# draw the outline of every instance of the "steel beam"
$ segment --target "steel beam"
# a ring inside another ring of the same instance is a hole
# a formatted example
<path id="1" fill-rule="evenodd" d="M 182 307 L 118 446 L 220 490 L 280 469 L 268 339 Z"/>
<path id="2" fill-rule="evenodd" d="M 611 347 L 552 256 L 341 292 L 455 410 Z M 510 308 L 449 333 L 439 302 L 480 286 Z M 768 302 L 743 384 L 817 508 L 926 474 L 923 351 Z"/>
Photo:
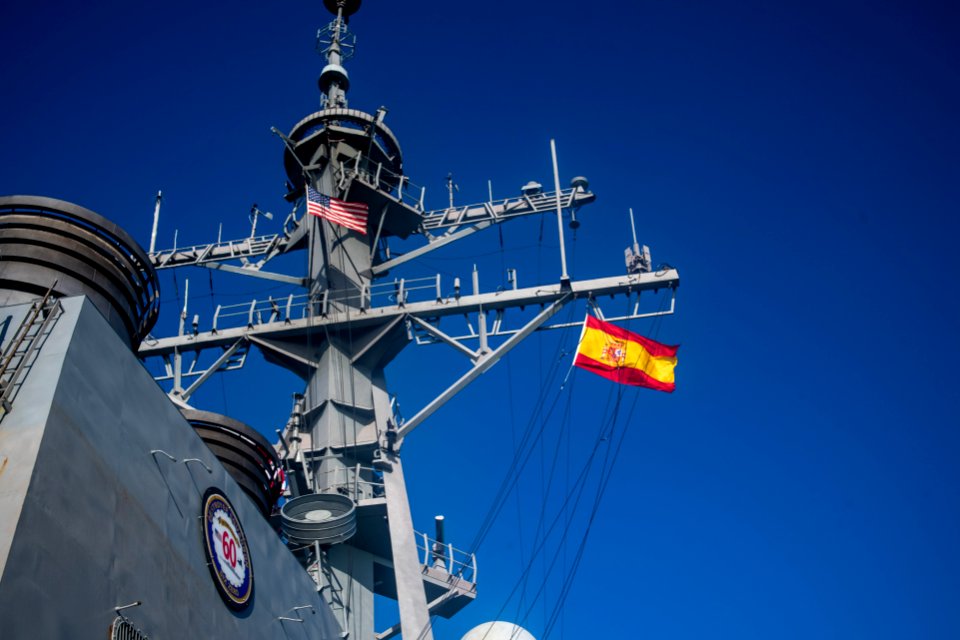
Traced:
<path id="1" fill-rule="evenodd" d="M 243 344 L 245 341 L 242 337 L 225 350 L 222 355 L 185 390 L 178 394 L 175 389 L 171 392 L 178 396 L 182 401 L 186 402 L 200 386 L 224 364 L 230 359 Z"/>
<path id="2" fill-rule="evenodd" d="M 286 247 L 288 241 L 286 237 L 279 234 L 272 234 L 263 236 L 198 245 L 179 249 L 175 248 L 151 253 L 149 257 L 155 268 L 160 269 L 191 265 L 196 266 L 212 262 L 245 258 L 281 253 Z"/>
<path id="3" fill-rule="evenodd" d="M 410 320 L 422 328 L 428 333 L 444 343 L 456 349 L 465 355 L 473 361 L 475 361 L 480 357 L 478 353 L 470 349 L 439 329 L 425 321 L 415 316 L 410 316 Z"/>
<path id="4" fill-rule="evenodd" d="M 499 361 L 502 357 L 556 313 L 568 302 L 572 300 L 572 295 L 567 294 L 543 310 L 520 330 L 514 334 L 496 349 L 484 356 L 469 371 L 409 420 L 404 422 L 398 432 L 399 437 L 404 437 L 469 384 Z"/>
<path id="5" fill-rule="evenodd" d="M 304 287 L 308 286 L 305 279 L 278 273 L 263 271 L 249 267 L 239 267 L 218 262 L 211 262 L 200 262 L 195 266 L 201 266 L 213 270 L 227 271 L 233 273 Z"/>
<path id="6" fill-rule="evenodd" d="M 495 202 L 488 202 L 451 209 L 438 210 L 425 213 L 421 224 L 425 232 L 447 229 L 446 233 L 439 236 L 429 236 L 428 244 L 419 247 L 372 267 L 373 275 L 381 274 L 404 263 L 491 226 L 521 216 L 546 213 L 558 205 L 575 209 L 595 201 L 595 194 L 576 188 L 536 194 L 531 196 L 523 195 Z"/>
<path id="7" fill-rule="evenodd" d="M 404 637 L 419 640 L 432 640 L 433 636 L 423 583 L 422 570 L 413 536 L 413 526 L 400 457 L 391 453 L 385 453 L 389 465 L 383 472 L 384 489 L 387 499 L 387 517 L 398 600 L 401 629 Z"/>
<path id="8" fill-rule="evenodd" d="M 440 606 L 453 596 L 455 592 L 451 590 L 436 598 L 427 605 L 428 611 L 432 617 Z M 386 630 L 375 635 L 375 640 L 388 640 L 396 636 L 401 633 L 401 623 L 398 622 Z"/>
<path id="9" fill-rule="evenodd" d="M 404 315 L 426 318 L 462 315 L 471 313 L 537 305 L 548 305 L 571 294 L 575 298 L 593 298 L 675 287 L 679 285 L 679 274 L 674 268 L 660 271 L 570 282 L 569 290 L 559 284 L 480 294 L 453 299 L 409 303 L 403 306 L 388 306 L 371 308 L 360 314 L 353 310 L 349 312 L 332 312 L 324 317 L 312 317 L 230 328 L 188 336 L 176 336 L 143 343 L 138 352 L 142 359 L 174 353 L 177 348 L 188 346 L 192 349 L 229 345 L 238 338 L 246 335 L 277 339 L 292 337 L 319 330 L 335 332 L 352 326 L 353 330 L 382 324 Z"/>

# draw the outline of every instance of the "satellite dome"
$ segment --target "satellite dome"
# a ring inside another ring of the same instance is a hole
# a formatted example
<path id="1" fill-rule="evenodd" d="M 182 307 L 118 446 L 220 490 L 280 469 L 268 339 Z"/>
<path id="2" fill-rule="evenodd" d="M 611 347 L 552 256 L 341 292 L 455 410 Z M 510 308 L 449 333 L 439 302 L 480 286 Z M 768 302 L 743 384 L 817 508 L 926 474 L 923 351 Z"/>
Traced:
<path id="1" fill-rule="evenodd" d="M 520 626 L 513 623 L 502 621 L 494 621 L 481 624 L 468 631 L 461 640 L 536 640 L 531 634 Z"/>

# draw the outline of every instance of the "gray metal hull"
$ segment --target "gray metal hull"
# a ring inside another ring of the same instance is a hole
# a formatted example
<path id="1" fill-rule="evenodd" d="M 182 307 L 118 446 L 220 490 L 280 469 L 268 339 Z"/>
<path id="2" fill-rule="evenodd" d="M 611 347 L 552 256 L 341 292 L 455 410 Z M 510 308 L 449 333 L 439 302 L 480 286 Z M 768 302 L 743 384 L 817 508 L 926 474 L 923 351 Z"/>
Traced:
<path id="1" fill-rule="evenodd" d="M 87 638 L 102 640 L 117 615 L 114 608 L 140 600 L 142 604 L 122 612 L 146 635 L 158 638 L 339 638 L 339 628 L 313 582 L 258 511 L 99 312 L 84 297 L 63 300 L 64 309 L 22 379 L 10 410 L 0 422 L 0 626 L 3 638 Z M 252 603 L 242 611 L 230 610 L 218 592 L 205 555 L 201 519 L 201 498 L 208 487 L 219 487 L 231 501 L 248 539 L 254 582 Z M 10 320 L 0 339 L 8 341 L 27 306 L 0 308 L 0 323 Z M 204 464 L 182 462 L 195 457 Z"/>

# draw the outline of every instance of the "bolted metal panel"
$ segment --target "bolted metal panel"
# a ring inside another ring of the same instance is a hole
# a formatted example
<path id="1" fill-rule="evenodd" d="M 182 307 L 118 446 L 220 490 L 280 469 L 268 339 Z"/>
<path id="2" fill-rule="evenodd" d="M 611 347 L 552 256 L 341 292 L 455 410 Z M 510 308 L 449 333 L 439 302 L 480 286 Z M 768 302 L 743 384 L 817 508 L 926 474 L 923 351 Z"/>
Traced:
<path id="1" fill-rule="evenodd" d="M 5 303 L 17 303 L 41 294 L 52 286 L 56 297 L 87 296 L 110 323 L 114 330 L 136 349 L 156 322 L 159 302 L 159 282 L 146 253 L 123 229 L 98 214 L 72 203 L 45 197 L 16 195 L 0 197 L 0 291 Z"/>

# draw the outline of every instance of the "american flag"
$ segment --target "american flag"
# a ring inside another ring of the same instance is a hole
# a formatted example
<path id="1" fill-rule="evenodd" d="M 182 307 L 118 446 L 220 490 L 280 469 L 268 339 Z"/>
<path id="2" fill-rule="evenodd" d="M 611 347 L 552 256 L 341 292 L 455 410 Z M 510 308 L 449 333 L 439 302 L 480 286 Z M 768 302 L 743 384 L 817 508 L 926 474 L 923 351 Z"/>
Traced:
<path id="1" fill-rule="evenodd" d="M 321 194 L 308 185 L 306 189 L 307 193 L 307 211 L 311 214 L 356 231 L 366 234 L 368 211 L 368 204 L 356 202 L 347 202 Z"/>

